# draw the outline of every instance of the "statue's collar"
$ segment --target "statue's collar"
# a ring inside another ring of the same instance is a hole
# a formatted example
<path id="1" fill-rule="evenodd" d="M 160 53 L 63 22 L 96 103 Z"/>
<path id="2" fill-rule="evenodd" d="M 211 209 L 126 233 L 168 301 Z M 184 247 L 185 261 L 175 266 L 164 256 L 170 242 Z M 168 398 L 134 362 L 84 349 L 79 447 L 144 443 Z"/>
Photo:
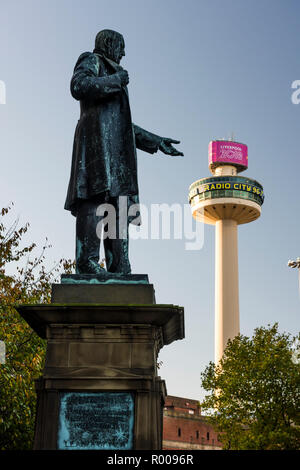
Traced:
<path id="1" fill-rule="evenodd" d="M 104 53 L 100 51 L 94 50 L 93 53 L 97 55 L 106 61 L 113 69 L 113 70 L 118 71 L 123 70 L 122 66 L 121 66 L 112 60 L 107 57 Z"/>

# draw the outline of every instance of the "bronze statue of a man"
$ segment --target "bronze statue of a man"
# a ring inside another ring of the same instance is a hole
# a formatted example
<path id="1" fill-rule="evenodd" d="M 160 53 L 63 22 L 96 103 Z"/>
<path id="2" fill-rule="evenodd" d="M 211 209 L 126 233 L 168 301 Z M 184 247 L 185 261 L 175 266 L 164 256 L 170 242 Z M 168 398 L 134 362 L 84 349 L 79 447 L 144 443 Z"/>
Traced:
<path id="1" fill-rule="evenodd" d="M 107 271 L 112 273 L 131 274 L 131 269 L 128 257 L 128 236 L 120 238 L 118 232 L 119 196 L 127 196 L 128 206 L 138 203 L 138 189 L 136 148 L 140 149 L 152 154 L 160 150 L 166 154 L 174 156 L 184 155 L 171 145 L 178 141 L 156 135 L 143 129 L 132 123 L 127 86 L 129 82 L 128 72 L 119 65 L 122 58 L 125 54 L 125 43 L 121 34 L 111 30 L 104 30 L 97 33 L 94 51 L 81 54 L 76 63 L 71 83 L 71 95 L 80 102 L 80 116 L 75 133 L 72 160 L 71 174 L 65 206 L 76 218 L 76 273 L 81 274 L 103 274 L 104 270 L 99 263 L 100 239 L 96 229 L 99 219 L 96 213 L 97 207 L 104 203 L 111 203 L 116 210 L 116 237 L 105 237 L 104 246 Z"/>

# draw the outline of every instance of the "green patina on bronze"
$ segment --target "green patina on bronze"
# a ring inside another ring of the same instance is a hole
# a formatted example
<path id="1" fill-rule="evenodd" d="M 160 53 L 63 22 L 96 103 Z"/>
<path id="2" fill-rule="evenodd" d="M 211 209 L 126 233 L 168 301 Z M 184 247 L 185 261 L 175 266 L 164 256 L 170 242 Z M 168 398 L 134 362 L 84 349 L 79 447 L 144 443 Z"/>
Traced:
<path id="1" fill-rule="evenodd" d="M 76 63 L 71 82 L 71 95 L 80 102 L 80 116 L 75 133 L 73 149 L 71 173 L 65 206 L 76 218 L 76 273 L 81 274 L 100 274 L 106 272 L 99 264 L 100 235 L 96 230 L 101 217 L 96 215 L 97 206 L 106 203 L 110 204 L 116 209 L 116 220 L 117 238 L 105 238 L 104 245 L 107 271 L 112 273 L 131 274 L 131 269 L 128 254 L 128 224 L 135 221 L 127 218 L 127 224 L 123 238 L 119 237 L 119 196 L 127 196 L 128 207 L 139 202 L 136 148 L 152 154 L 160 150 L 167 155 L 182 156 L 183 154 L 175 149 L 172 144 L 180 141 L 159 136 L 143 129 L 132 122 L 127 85 L 129 81 L 128 72 L 120 66 L 120 62 L 125 53 L 125 43 L 122 34 L 109 30 L 104 30 L 97 33 L 94 51 L 81 54 Z"/>
<path id="2" fill-rule="evenodd" d="M 134 434 L 134 394 L 126 392 L 77 392 L 66 392 L 60 393 L 60 401 L 59 424 L 57 440 L 57 448 L 63 450 L 106 450 L 110 449 L 121 450 L 128 450 L 133 448 Z"/>

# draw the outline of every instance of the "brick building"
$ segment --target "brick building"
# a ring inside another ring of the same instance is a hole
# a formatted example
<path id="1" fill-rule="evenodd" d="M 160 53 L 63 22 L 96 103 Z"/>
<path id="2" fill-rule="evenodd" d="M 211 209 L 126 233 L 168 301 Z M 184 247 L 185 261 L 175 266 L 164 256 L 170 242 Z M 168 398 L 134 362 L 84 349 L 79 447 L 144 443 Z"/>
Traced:
<path id="1" fill-rule="evenodd" d="M 201 415 L 201 410 L 199 401 L 180 397 L 171 396 L 167 396 L 164 407 L 163 428 L 163 448 L 168 450 L 177 449 L 184 450 L 188 449 L 199 450 L 221 450 L 221 443 L 218 441 L 217 434 L 212 427 L 207 421 L 205 417 Z"/>

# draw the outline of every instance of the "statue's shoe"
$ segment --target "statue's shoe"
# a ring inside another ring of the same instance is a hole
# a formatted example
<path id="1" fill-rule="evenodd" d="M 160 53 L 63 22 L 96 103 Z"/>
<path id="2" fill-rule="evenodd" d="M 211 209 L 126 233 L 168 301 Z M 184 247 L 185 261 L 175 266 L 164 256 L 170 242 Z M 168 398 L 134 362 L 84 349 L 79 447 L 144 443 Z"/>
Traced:
<path id="1" fill-rule="evenodd" d="M 107 272 L 106 270 L 99 265 L 100 264 L 94 261 L 90 260 L 85 263 L 81 263 L 76 265 L 76 274 L 89 274 L 100 275 L 104 277 L 106 276 Z"/>
<path id="2" fill-rule="evenodd" d="M 119 275 L 130 275 L 131 273 L 131 268 L 130 264 L 126 264 L 125 266 L 123 265 L 118 266 L 112 271 L 109 270 L 108 272 L 112 274 Z"/>

